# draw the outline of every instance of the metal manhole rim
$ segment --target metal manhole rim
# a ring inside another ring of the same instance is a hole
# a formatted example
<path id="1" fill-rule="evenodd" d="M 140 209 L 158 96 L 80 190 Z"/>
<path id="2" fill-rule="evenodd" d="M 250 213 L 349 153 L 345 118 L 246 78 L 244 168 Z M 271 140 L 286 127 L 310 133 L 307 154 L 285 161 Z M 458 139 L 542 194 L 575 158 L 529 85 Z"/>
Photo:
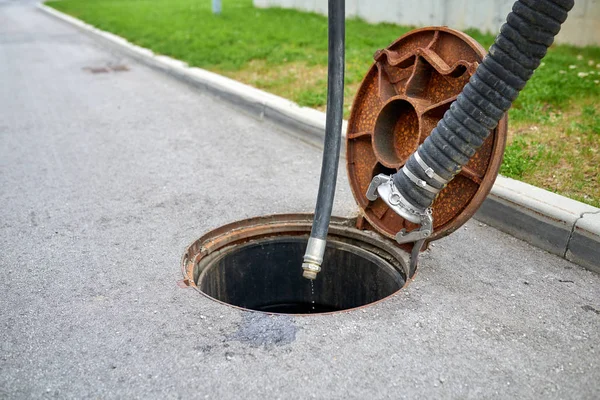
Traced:
<path id="1" fill-rule="evenodd" d="M 383 262 L 390 265 L 398 273 L 403 276 L 405 282 L 398 290 L 380 299 L 360 306 L 334 311 L 309 314 L 268 312 L 246 308 L 219 300 L 202 291 L 195 282 L 194 275 L 195 264 L 212 255 L 221 256 L 221 252 L 229 252 L 238 245 L 266 238 L 299 238 L 308 237 L 314 214 L 276 214 L 274 215 L 249 218 L 224 225 L 206 233 L 187 247 L 181 259 L 182 272 L 186 286 L 192 288 L 206 298 L 217 303 L 243 311 L 272 315 L 307 316 L 330 315 L 355 311 L 376 305 L 397 295 L 409 285 L 416 275 L 416 270 L 409 276 L 408 266 L 409 264 L 408 253 L 401 249 L 393 242 L 383 236 L 371 231 L 363 231 L 355 228 L 356 218 L 349 218 L 333 217 L 330 229 L 330 234 L 334 240 L 340 237 L 350 240 L 362 240 L 366 243 L 379 249 L 398 262 L 399 266 L 395 267 L 386 258 L 339 239 L 338 242 L 357 247 L 362 251 L 372 254 Z M 213 246 L 211 252 L 203 252 L 200 245 L 209 241 L 213 234 L 215 240 L 221 240 L 225 244 Z M 236 237 L 233 241 L 227 240 L 227 232 Z M 248 235 L 242 236 L 238 234 L 245 229 L 249 229 Z M 194 247 L 201 251 L 192 253 Z"/>

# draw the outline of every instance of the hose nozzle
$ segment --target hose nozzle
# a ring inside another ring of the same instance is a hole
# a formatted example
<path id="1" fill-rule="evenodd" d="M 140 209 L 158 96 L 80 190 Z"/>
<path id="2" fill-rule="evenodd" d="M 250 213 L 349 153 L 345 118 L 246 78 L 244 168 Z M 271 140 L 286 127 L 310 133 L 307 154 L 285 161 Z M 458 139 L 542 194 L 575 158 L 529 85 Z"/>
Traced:
<path id="1" fill-rule="evenodd" d="M 321 266 L 326 246 L 326 240 L 310 237 L 308 241 L 307 249 L 303 258 L 303 262 L 302 266 L 303 272 L 303 277 L 307 279 L 314 280 L 316 279 L 317 275 L 321 270 Z"/>

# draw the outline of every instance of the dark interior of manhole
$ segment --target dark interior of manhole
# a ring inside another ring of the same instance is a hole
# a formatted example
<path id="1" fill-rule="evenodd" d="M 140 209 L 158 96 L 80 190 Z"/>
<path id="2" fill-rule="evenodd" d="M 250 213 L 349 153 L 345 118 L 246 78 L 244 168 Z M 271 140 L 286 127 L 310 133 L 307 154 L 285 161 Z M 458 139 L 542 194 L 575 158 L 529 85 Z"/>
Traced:
<path id="1" fill-rule="evenodd" d="M 328 241 L 321 272 L 316 280 L 312 281 L 302 277 L 301 263 L 307 242 L 306 238 L 292 237 L 277 237 L 257 240 L 224 250 L 214 258 L 198 277 L 196 284 L 201 291 L 209 296 L 222 302 L 247 309 L 272 313 L 303 314 L 324 313 L 351 309 L 372 303 L 391 295 L 401 289 L 405 283 L 404 274 L 388 260 L 374 253 L 352 244 L 333 240 Z"/>

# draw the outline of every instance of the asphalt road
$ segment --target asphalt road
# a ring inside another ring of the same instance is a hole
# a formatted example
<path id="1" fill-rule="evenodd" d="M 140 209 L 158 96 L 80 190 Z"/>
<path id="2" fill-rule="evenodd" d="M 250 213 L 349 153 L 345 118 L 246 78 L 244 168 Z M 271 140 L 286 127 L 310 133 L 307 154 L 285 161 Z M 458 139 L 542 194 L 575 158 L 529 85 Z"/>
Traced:
<path id="1" fill-rule="evenodd" d="M 242 311 L 213 302 L 190 289 L 179 289 L 180 258 L 187 245 L 210 229 L 242 218 L 284 212 L 310 212 L 315 203 L 321 151 L 165 76 L 101 48 L 90 39 L 35 10 L 33 2 L 0 1 L 0 398 L 257 398 L 441 398 L 600 399 L 600 276 L 474 221 L 439 242 L 425 254 L 417 278 L 395 297 L 367 309 L 333 315 L 308 317 L 270 316 Z M 356 210 L 342 168 L 334 214 L 351 216 Z"/>

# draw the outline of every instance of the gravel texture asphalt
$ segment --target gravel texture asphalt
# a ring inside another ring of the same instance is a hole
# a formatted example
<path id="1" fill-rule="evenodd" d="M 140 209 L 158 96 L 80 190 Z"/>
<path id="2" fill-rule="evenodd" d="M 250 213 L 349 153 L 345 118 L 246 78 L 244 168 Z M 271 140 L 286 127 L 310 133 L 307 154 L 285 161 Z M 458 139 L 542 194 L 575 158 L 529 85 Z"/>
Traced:
<path id="1" fill-rule="evenodd" d="M 35 10 L 33 2 L 0 1 L 0 398 L 417 398 L 600 398 L 600 276 L 475 221 L 434 245 L 424 254 L 417 278 L 395 296 L 370 308 L 332 315 L 307 317 L 269 316 L 225 307 L 175 283 L 181 278 L 180 258 L 187 245 L 210 229 L 235 220 L 275 213 L 310 212 L 315 203 L 321 151 L 267 124 L 254 119 L 183 84 L 107 51 L 89 38 Z M 338 215 L 352 215 L 356 209 L 342 168 L 334 211 Z"/>

